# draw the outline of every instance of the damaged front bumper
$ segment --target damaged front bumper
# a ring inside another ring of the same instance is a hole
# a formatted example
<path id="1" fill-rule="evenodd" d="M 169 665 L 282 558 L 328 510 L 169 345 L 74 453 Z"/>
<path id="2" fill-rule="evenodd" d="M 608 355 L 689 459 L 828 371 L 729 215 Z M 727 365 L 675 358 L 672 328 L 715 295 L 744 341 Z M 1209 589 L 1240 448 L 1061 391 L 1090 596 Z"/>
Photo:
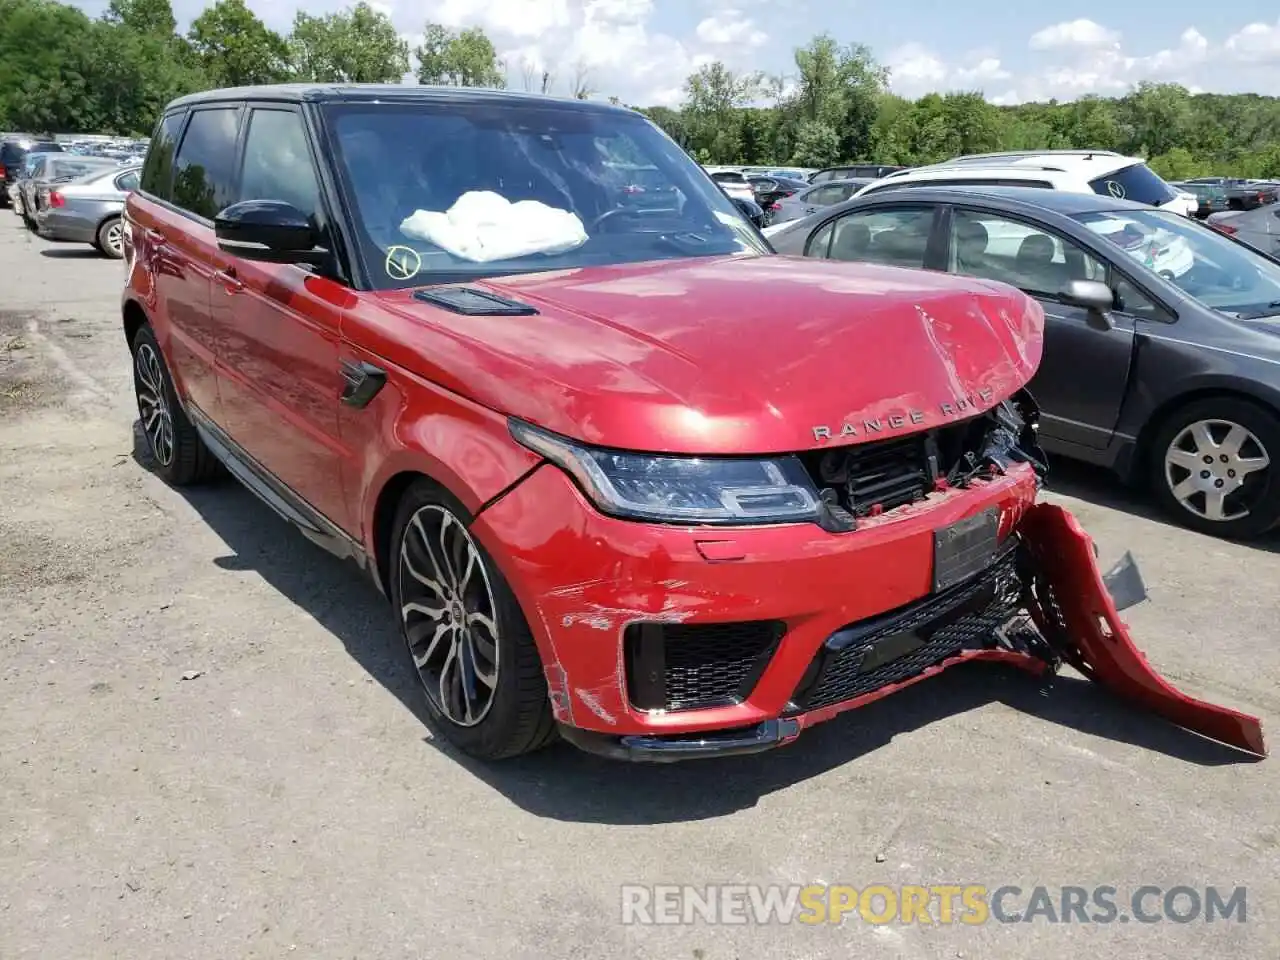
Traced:
<path id="1" fill-rule="evenodd" d="M 1134 644 L 1118 612 L 1145 599 L 1145 586 L 1130 554 L 1105 574 L 1097 567 L 1094 543 L 1071 514 L 1054 504 L 1038 503 L 1029 508 L 993 563 L 927 598 L 830 635 L 781 714 L 743 727 L 681 733 L 613 735 L 562 724 L 564 739 L 589 752 L 628 761 L 667 762 L 762 752 L 794 741 L 805 728 L 884 697 L 963 662 L 982 660 L 1010 663 L 1036 675 L 1051 674 L 1065 663 L 1120 697 L 1186 729 L 1253 755 L 1267 755 L 1259 719 L 1187 696 L 1164 681 Z"/>

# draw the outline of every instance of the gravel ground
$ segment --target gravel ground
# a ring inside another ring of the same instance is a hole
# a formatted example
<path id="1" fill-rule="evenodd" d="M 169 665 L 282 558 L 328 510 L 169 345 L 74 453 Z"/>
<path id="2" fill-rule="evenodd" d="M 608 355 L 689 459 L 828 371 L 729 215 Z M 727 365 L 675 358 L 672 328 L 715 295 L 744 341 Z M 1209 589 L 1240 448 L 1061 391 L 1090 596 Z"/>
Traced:
<path id="1" fill-rule="evenodd" d="M 232 481 L 182 494 L 157 481 L 136 451 L 129 363 L 117 322 L 122 268 L 85 248 L 54 246 L 27 235 L 7 209 L 0 212 L 0 958 L 362 957 L 943 958 L 1213 957 L 1280 956 L 1280 766 L 1249 761 L 1116 704 L 1083 680 L 1067 675 L 1046 695 L 1030 680 L 987 665 L 959 669 L 810 732 L 791 748 L 753 758 L 654 768 L 613 765 L 562 747 L 488 769 L 459 758 L 429 735 L 384 602 L 353 571 L 306 542 Z M 1128 612 L 1138 640 L 1165 674 L 1190 692 L 1260 714 L 1268 724 L 1279 715 L 1280 540 L 1239 547 L 1164 525 L 1100 474 L 1063 467 L 1053 496 L 1078 511 L 1109 562 L 1131 548 L 1141 563 L 1153 600 Z M 803 883 L 984 885 L 1247 886 L 1247 922 L 941 925 L 623 925 L 622 884 Z"/>

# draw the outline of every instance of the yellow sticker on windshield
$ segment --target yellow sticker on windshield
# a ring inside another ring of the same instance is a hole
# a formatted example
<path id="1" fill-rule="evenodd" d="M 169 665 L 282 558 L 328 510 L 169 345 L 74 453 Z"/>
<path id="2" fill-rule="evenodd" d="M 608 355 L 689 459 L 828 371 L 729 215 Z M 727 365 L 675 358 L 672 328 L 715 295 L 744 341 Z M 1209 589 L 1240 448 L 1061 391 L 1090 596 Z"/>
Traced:
<path id="1" fill-rule="evenodd" d="M 422 266 L 421 255 L 410 247 L 396 245 L 391 247 L 387 251 L 383 269 L 391 279 L 400 281 L 412 279 L 420 272 Z"/>

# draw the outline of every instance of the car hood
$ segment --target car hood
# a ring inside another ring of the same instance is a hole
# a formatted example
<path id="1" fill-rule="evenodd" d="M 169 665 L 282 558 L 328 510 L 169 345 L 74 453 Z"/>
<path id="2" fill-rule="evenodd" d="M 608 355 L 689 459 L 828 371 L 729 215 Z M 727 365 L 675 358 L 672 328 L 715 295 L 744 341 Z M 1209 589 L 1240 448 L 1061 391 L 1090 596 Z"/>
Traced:
<path id="1" fill-rule="evenodd" d="M 538 314 L 523 316 L 465 316 L 416 299 L 412 289 L 379 294 L 382 307 L 414 322 L 411 332 L 387 344 L 385 332 L 403 325 L 371 325 L 372 344 L 415 372 L 493 409 L 588 443 L 638 450 L 715 454 L 783 452 L 872 439 L 960 419 L 995 405 L 1025 384 L 1040 363 L 1044 314 L 1036 302 L 1012 287 L 933 272 L 777 256 L 749 256 L 656 262 L 528 274 L 470 284 L 536 308 Z"/>

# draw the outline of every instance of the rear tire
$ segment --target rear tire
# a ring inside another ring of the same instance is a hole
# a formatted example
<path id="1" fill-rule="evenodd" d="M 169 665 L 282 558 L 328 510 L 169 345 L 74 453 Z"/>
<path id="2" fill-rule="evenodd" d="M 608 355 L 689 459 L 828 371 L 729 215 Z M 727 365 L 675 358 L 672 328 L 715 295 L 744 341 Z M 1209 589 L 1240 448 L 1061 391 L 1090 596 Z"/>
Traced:
<path id="1" fill-rule="evenodd" d="M 152 331 L 148 326 L 142 326 L 134 336 L 131 347 L 135 388 L 141 424 L 154 465 L 154 471 L 169 484 L 178 487 L 191 485 L 217 476 L 219 463 L 203 442 L 179 403 L 167 365 Z"/>
<path id="2" fill-rule="evenodd" d="M 114 259 L 122 259 L 124 254 L 123 247 L 123 225 L 121 217 L 117 216 L 104 221 L 98 228 L 94 246 L 107 257 Z"/>
<path id="3" fill-rule="evenodd" d="M 1241 397 L 1215 397 L 1188 403 L 1167 417 L 1154 434 L 1149 451 L 1149 479 L 1158 501 L 1167 513 L 1180 524 L 1209 535 L 1241 540 L 1259 537 L 1280 523 L 1280 420 L 1275 413 Z"/>
<path id="4" fill-rule="evenodd" d="M 409 486 L 399 505 L 390 546 L 389 578 L 390 593 L 412 664 L 423 689 L 431 725 L 446 740 L 470 756 L 491 762 L 539 750 L 553 741 L 556 735 L 542 663 L 530 628 L 508 584 L 491 557 L 469 530 L 472 519 L 459 500 L 425 477 Z"/>

